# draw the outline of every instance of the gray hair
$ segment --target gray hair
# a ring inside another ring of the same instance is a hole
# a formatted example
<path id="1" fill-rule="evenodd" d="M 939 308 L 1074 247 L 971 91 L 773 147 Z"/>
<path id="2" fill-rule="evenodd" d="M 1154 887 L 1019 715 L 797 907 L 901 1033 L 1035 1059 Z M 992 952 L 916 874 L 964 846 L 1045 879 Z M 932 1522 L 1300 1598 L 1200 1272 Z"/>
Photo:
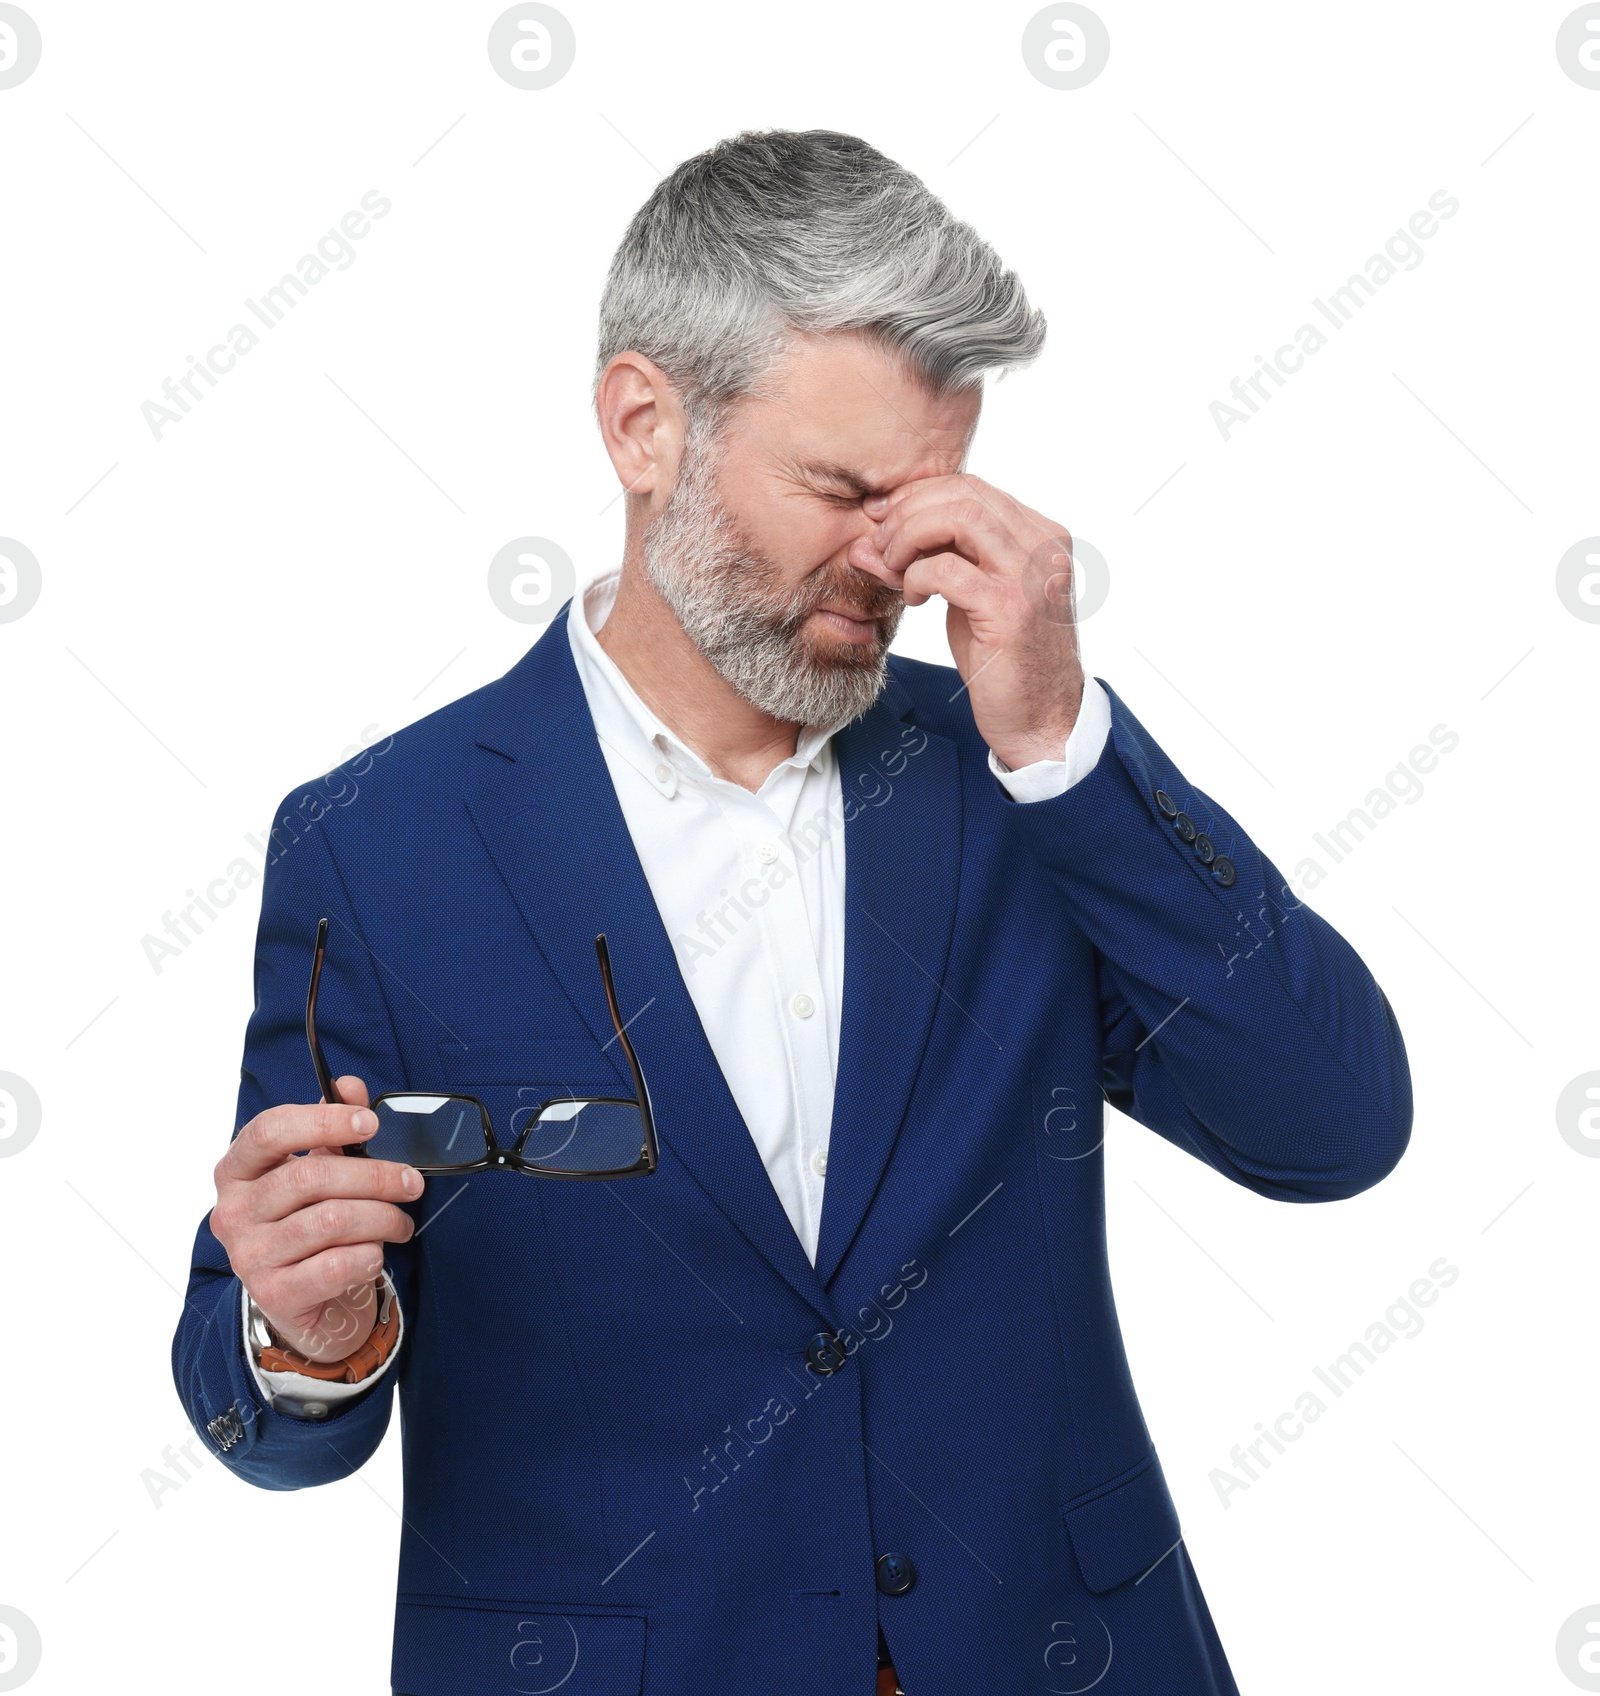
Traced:
<path id="1" fill-rule="evenodd" d="M 613 259 L 602 298 L 595 382 L 616 353 L 633 349 L 657 363 L 672 382 L 697 434 L 716 430 L 733 400 L 749 394 L 795 332 L 858 331 L 899 357 L 937 393 L 976 388 L 987 370 L 1018 368 L 1037 357 L 1045 336 L 1045 320 L 991 248 L 908 171 L 857 137 L 825 130 L 743 132 L 682 163 L 660 183 L 632 220 Z"/>

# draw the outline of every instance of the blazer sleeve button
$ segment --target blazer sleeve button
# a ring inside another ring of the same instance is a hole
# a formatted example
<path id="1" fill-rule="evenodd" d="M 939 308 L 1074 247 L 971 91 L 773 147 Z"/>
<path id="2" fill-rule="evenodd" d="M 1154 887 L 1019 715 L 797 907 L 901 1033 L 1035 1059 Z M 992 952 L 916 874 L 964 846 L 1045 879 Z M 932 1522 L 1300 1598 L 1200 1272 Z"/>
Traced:
<path id="1" fill-rule="evenodd" d="M 1211 865 L 1212 874 L 1224 888 L 1231 887 L 1236 881 L 1236 869 L 1233 862 L 1227 856 L 1217 856 Z"/>
<path id="2" fill-rule="evenodd" d="M 1194 843 L 1199 831 L 1188 814 L 1184 812 L 1178 812 L 1172 822 L 1176 833 L 1180 839 L 1187 844 Z"/>

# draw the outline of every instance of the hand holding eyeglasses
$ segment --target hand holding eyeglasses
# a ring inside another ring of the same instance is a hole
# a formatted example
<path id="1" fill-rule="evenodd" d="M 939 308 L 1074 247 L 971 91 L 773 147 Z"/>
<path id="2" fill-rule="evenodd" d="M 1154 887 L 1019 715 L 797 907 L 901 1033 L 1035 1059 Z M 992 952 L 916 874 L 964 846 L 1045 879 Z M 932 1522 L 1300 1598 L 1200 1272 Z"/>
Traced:
<path id="1" fill-rule="evenodd" d="M 408 1241 L 415 1225 L 398 1204 L 418 1199 L 425 1180 L 411 1166 L 390 1160 L 345 1158 L 343 1147 L 366 1143 L 379 1128 L 364 1082 L 352 1075 L 335 1081 L 342 1104 L 284 1105 L 263 1111 L 243 1127 L 215 1169 L 217 1199 L 210 1228 L 227 1253 L 232 1267 L 282 1342 L 314 1362 L 339 1361 L 365 1344 L 377 1320 L 376 1279 L 383 1266 L 384 1243 Z"/>
<path id="2" fill-rule="evenodd" d="M 654 1174 L 660 1159 L 647 1087 L 619 1008 L 605 936 L 596 937 L 597 960 L 614 1032 L 634 1085 L 634 1095 L 560 1095 L 522 1109 L 501 1143 L 487 1108 L 472 1095 L 426 1090 L 388 1091 L 371 1104 L 366 1084 L 354 1075 L 334 1079 L 317 1036 L 315 1013 L 329 929 L 326 917 L 318 925 L 306 1005 L 306 1036 L 324 1104 L 282 1106 L 264 1111 L 242 1129 L 215 1170 L 218 1199 L 210 1223 L 234 1270 L 280 1340 L 312 1362 L 341 1361 L 365 1345 L 378 1319 L 375 1280 L 383 1267 L 383 1243 L 409 1241 L 414 1223 L 398 1204 L 420 1197 L 426 1175 L 497 1170 L 551 1178 L 614 1179 Z"/>

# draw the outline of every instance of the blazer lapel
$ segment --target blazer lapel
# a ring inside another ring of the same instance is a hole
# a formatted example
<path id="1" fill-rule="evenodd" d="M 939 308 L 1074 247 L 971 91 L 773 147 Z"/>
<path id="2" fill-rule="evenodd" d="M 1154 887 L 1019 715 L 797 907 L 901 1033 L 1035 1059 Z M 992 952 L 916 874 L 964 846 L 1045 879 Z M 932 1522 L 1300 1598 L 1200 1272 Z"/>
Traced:
<path id="1" fill-rule="evenodd" d="M 860 1228 L 897 1138 L 941 995 L 955 919 L 962 829 L 959 759 L 953 743 L 914 724 L 909 696 L 891 673 L 891 681 L 874 708 L 835 737 L 845 806 L 846 884 L 845 961 L 839 1059 L 816 1272 L 825 1285 L 831 1280 Z"/>
<path id="2" fill-rule="evenodd" d="M 624 1018 L 647 1078 L 664 1161 L 676 1159 L 747 1239 L 810 1305 L 827 1317 L 825 1292 L 786 1215 L 705 1035 L 623 817 L 570 650 L 566 624 L 571 602 L 522 660 L 485 694 L 467 806 L 545 960 L 595 1038 L 627 1077 L 610 1022 L 594 951 L 595 934 L 607 933 Z"/>

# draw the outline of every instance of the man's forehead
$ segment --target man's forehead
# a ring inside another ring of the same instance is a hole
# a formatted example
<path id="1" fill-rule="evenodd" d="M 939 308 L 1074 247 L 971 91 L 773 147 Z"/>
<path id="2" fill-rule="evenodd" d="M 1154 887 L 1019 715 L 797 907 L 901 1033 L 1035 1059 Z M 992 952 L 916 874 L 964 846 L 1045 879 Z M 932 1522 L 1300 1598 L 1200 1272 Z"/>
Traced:
<path id="1" fill-rule="evenodd" d="M 787 416 L 772 446 L 792 471 L 809 482 L 846 491 L 858 497 L 884 493 L 911 479 L 950 474 L 960 470 L 976 423 L 975 397 L 928 403 L 924 395 L 914 397 L 919 404 L 912 415 L 913 397 L 903 395 L 898 406 L 885 407 L 868 414 L 843 407 L 837 415 Z"/>
<path id="2" fill-rule="evenodd" d="M 798 336 L 753 399 L 752 420 L 770 452 L 789 470 L 809 481 L 862 496 L 885 492 L 909 480 L 958 471 L 977 421 L 983 391 L 936 392 L 909 371 L 900 359 L 856 333 Z"/>

